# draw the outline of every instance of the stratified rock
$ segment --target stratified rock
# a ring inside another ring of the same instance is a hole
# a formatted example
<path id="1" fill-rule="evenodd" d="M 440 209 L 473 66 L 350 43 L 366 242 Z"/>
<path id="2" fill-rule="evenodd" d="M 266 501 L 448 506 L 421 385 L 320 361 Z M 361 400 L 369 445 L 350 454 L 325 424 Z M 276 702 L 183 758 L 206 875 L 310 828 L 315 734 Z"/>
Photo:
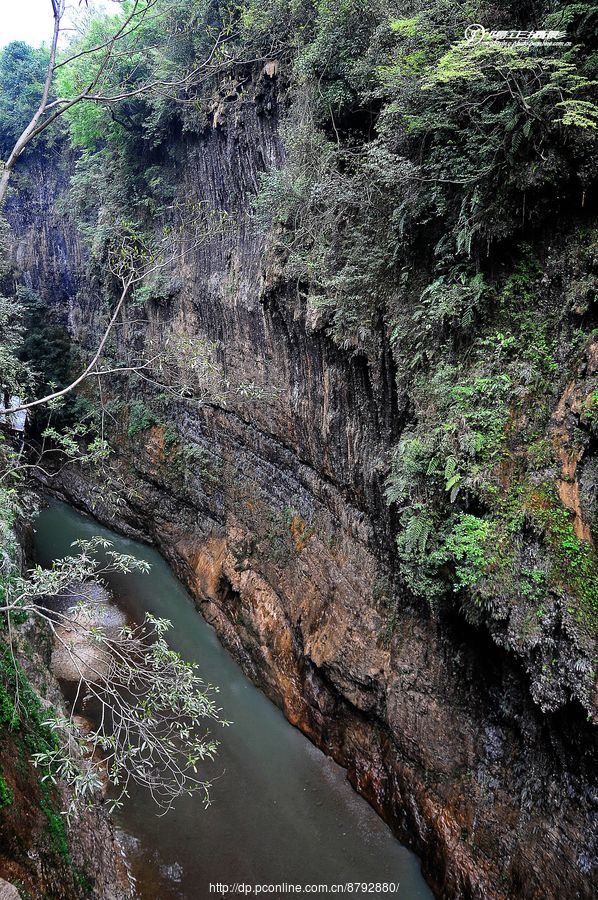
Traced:
<path id="1" fill-rule="evenodd" d="M 525 667 L 503 631 L 470 627 L 456 609 L 432 618 L 426 605 L 415 601 L 396 577 L 396 522 L 384 499 L 388 457 L 409 417 L 408 398 L 397 391 L 392 353 L 382 326 L 369 353 L 341 351 L 326 334 L 326 317 L 308 313 L 296 285 L 282 280 L 280 260 L 248 216 L 262 172 L 280 165 L 284 155 L 279 133 L 278 79 L 265 72 L 234 102 L 216 102 L 211 126 L 169 145 L 173 177 L 187 201 L 227 212 L 229 227 L 214 239 L 189 251 L 172 275 L 180 286 L 167 301 L 146 303 L 143 337 L 148 343 L 190 336 L 216 343 L 231 387 L 253 382 L 266 398 L 251 404 L 233 393 L 227 404 L 186 405 L 173 400 L 170 413 L 180 435 L 178 448 L 167 445 L 164 426 L 153 425 L 128 440 L 125 410 L 114 456 L 114 489 L 129 497 L 116 506 L 104 478 L 95 482 L 93 471 L 70 467 L 52 484 L 112 527 L 154 543 L 196 595 L 198 605 L 245 671 L 314 742 L 346 767 L 352 783 L 422 858 L 424 871 L 440 897 L 461 900 L 594 900 L 591 866 L 595 857 L 596 736 L 580 704 L 554 689 L 554 712 L 545 713 L 532 695 L 530 671 L 543 668 L 541 658 L 529 653 Z M 93 347 L 105 321 L 105 304 L 94 282 L 76 294 L 72 283 L 81 277 L 75 228 L 67 220 L 62 242 L 72 253 L 65 306 L 74 335 Z"/>

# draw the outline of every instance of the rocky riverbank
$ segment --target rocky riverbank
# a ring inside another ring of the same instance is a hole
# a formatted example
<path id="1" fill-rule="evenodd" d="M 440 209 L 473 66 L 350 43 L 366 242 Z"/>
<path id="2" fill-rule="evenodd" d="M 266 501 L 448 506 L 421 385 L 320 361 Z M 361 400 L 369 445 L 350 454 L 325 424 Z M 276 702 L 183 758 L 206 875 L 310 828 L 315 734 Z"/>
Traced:
<path id="1" fill-rule="evenodd" d="M 123 853 L 99 795 L 89 803 L 75 800 L 76 814 L 68 821 L 62 813 L 74 800 L 71 790 L 59 781 L 55 786 L 42 779 L 42 772 L 33 765 L 32 758 L 45 738 L 44 713 L 50 709 L 65 713 L 63 697 L 56 677 L 68 674 L 53 651 L 51 636 L 46 628 L 31 621 L 20 626 L 13 634 L 14 663 L 5 643 L 1 644 L 3 673 L 2 688 L 2 712 L 0 716 L 0 896 L 9 900 L 18 897 L 39 900 L 46 898 L 65 900 L 124 900 L 132 895 L 131 885 Z M 14 694 L 14 680 L 11 673 L 17 665 L 20 692 Z M 28 546 L 27 531 L 22 529 L 22 544 Z"/>

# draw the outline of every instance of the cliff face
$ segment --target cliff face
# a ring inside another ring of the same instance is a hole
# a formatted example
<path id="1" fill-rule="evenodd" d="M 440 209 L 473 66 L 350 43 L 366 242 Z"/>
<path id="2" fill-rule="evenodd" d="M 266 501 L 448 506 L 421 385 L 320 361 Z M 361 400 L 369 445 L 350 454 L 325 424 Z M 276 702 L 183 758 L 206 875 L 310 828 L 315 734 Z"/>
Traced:
<path id="1" fill-rule="evenodd" d="M 64 495 L 114 526 L 155 543 L 189 586 L 201 610 L 246 672 L 315 743 L 347 767 L 351 782 L 421 856 L 427 877 L 439 896 L 450 898 L 552 898 L 593 896 L 591 869 L 595 854 L 596 789 L 592 785 L 595 733 L 578 703 L 562 703 L 557 711 L 544 714 L 531 696 L 529 676 L 515 656 L 451 612 L 433 618 L 396 583 L 392 516 L 382 496 L 388 454 L 403 426 L 406 401 L 396 390 L 392 359 L 380 332 L 378 353 L 370 357 L 342 352 L 334 345 L 283 278 L 262 234 L 246 215 L 262 171 L 281 162 L 275 79 L 263 72 L 251 93 L 214 107 L 212 124 L 200 138 L 180 140 L 173 169 L 185 195 L 231 213 L 229 226 L 206 245 L 188 252 L 175 269 L 180 288 L 170 300 L 149 302 L 143 341 L 164 335 L 200 337 L 217 344 L 216 356 L 232 393 L 226 405 L 213 402 L 198 406 L 172 401 L 168 423 L 176 424 L 176 441 L 159 421 L 127 433 L 127 407 L 120 407 L 120 432 L 110 470 L 97 477 L 87 471 L 66 470 L 59 483 Z M 98 287 L 90 282 L 72 308 L 74 337 L 92 344 L 98 318 Z M 244 400 L 235 387 L 251 381 L 260 399 Z M 111 498 L 112 487 L 125 498 L 117 507 Z M 119 333 L 132 329 L 132 310 Z M 119 388 L 114 384 L 105 394 L 115 399 Z M 72 238 L 59 238 L 60 246 L 73 246 Z M 72 277 L 80 277 L 75 253 Z M 28 277 L 43 278 L 34 266 Z"/>
<path id="2" fill-rule="evenodd" d="M 74 158 L 64 141 L 58 141 L 51 151 L 32 151 L 14 177 L 6 206 L 6 216 L 10 223 L 13 236 L 12 273 L 16 284 L 36 291 L 47 305 L 59 310 L 62 318 L 66 318 L 70 300 L 78 290 L 82 268 L 80 244 L 77 233 L 68 214 L 68 206 L 61 207 L 57 199 L 64 197 L 74 162 Z"/>

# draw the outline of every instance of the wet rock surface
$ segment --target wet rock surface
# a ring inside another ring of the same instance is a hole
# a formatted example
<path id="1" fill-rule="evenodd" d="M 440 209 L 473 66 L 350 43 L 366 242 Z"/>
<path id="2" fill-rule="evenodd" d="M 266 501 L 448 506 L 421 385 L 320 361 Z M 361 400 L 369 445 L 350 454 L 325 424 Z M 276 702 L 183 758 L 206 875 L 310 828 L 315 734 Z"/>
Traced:
<path id="1" fill-rule="evenodd" d="M 20 900 L 20 896 L 18 891 L 16 887 L 3 879 L 0 878 L 0 900 Z"/>
<path id="2" fill-rule="evenodd" d="M 126 617 L 113 603 L 108 591 L 99 583 L 75 584 L 68 589 L 68 595 L 60 598 L 49 598 L 45 604 L 48 609 L 54 611 L 60 610 L 62 614 L 56 628 L 51 663 L 51 669 L 54 675 L 62 681 L 77 682 L 81 679 L 90 682 L 100 681 L 109 669 L 109 656 L 101 644 L 93 640 L 90 634 L 90 628 L 98 628 L 109 638 L 116 635 L 126 622 Z"/>

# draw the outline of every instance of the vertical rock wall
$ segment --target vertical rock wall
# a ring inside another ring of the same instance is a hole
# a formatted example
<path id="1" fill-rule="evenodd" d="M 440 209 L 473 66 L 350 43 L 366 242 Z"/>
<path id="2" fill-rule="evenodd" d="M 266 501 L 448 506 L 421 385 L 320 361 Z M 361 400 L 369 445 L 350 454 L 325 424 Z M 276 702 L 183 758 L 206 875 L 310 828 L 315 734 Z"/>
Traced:
<path id="1" fill-rule="evenodd" d="M 247 215 L 261 172 L 282 160 L 275 79 L 264 72 L 254 85 L 213 107 L 213 120 L 202 136 L 180 140 L 173 166 L 184 195 L 230 213 L 230 224 L 204 246 L 190 250 L 177 265 L 178 292 L 169 301 L 150 303 L 140 339 L 147 341 L 165 334 L 200 337 L 218 344 L 217 358 L 231 387 L 250 381 L 263 392 L 263 399 L 248 402 L 236 395 L 226 403 L 173 404 L 171 413 L 180 436 L 174 446 L 159 423 L 128 439 L 124 422 L 112 469 L 126 487 L 126 502 L 115 509 L 102 478 L 70 469 L 61 479 L 65 496 L 125 531 L 155 543 L 190 587 L 202 611 L 248 674 L 312 740 L 346 766 L 353 784 L 421 855 L 426 874 L 440 897 L 452 898 L 589 898 L 594 896 L 591 869 L 595 856 L 594 730 L 574 703 L 546 715 L 533 703 L 524 669 L 481 630 L 470 628 L 456 615 L 434 620 L 397 587 L 393 566 L 393 524 L 382 495 L 387 456 L 403 426 L 405 400 L 396 393 L 391 357 L 381 332 L 376 359 L 340 351 L 306 314 L 295 288 L 285 283 L 263 233 Z M 75 336 L 91 344 L 99 321 L 100 296 L 98 286 L 88 282 L 71 309 Z M 38 264 L 53 273 L 59 246 L 75 246 L 63 236 Z M 80 279 L 77 250 L 64 277 Z M 48 282 L 35 261 L 24 277 Z M 132 327 L 132 311 L 121 333 Z"/>

